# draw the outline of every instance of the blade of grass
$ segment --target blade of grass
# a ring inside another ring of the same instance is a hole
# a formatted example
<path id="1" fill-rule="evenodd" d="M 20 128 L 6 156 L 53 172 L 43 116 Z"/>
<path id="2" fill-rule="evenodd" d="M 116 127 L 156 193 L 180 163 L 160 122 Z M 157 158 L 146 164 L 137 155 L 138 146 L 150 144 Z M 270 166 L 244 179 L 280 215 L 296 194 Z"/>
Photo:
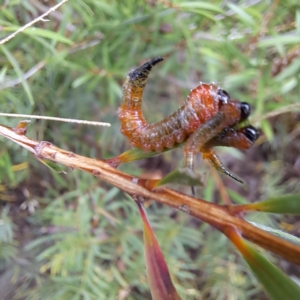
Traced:
<path id="1" fill-rule="evenodd" d="M 0 45 L 3 52 L 13 67 L 16 73 L 19 78 L 22 85 L 28 98 L 31 105 L 35 104 L 34 103 L 34 100 L 32 95 L 30 87 L 24 76 L 22 71 L 14 57 L 11 53 L 4 45 Z"/>
<path id="2" fill-rule="evenodd" d="M 283 36 L 279 36 L 266 38 L 258 43 L 258 47 L 264 48 L 274 46 L 280 45 L 299 44 L 300 40 L 300 37 L 295 35 L 287 35 Z"/>
<path id="3" fill-rule="evenodd" d="M 263 225 L 258 223 L 252 222 L 248 222 L 259 228 L 266 231 L 271 233 L 284 239 L 292 242 L 296 244 L 300 245 L 300 238 L 297 237 L 291 234 L 285 232 L 281 230 L 275 229 L 268 226 Z"/>
<path id="4" fill-rule="evenodd" d="M 229 208 L 233 213 L 245 212 L 250 211 L 255 211 L 275 213 L 284 214 L 299 214 L 300 212 L 300 194 L 292 194 L 274 198 L 270 198 L 266 200 L 258 202 L 247 204 L 234 206 Z"/>
<path id="5" fill-rule="evenodd" d="M 58 33 L 45 29 L 33 27 L 29 28 L 27 28 L 27 29 L 23 31 L 23 33 L 29 36 L 37 36 L 47 38 L 55 41 L 64 43 L 70 45 L 74 44 L 73 43 L 73 41 Z M 6 27 L 2 30 L 5 31 L 15 32 L 20 28 L 16 26 L 12 26 L 10 27 Z"/>
<path id="6" fill-rule="evenodd" d="M 186 1 L 179 4 L 179 7 L 184 8 L 191 9 L 195 9 L 208 10 L 213 11 L 219 13 L 223 13 L 223 11 L 219 6 L 209 3 L 202 1 Z"/>
<path id="7" fill-rule="evenodd" d="M 241 21 L 245 23 L 246 24 L 250 25 L 254 25 L 255 23 L 253 19 L 245 10 L 238 6 L 232 3 L 228 3 L 227 6 L 233 11 L 234 11 Z"/>
<path id="8" fill-rule="evenodd" d="M 106 160 L 106 164 L 107 163 L 115 167 L 123 163 L 125 163 L 143 159 L 146 158 L 152 157 L 160 154 L 177 148 L 183 146 L 183 143 L 176 145 L 171 149 L 169 149 L 165 148 L 162 152 L 148 151 L 150 152 L 143 152 L 143 150 L 136 148 L 134 148 L 124 152 L 117 156 Z"/>
<path id="9" fill-rule="evenodd" d="M 276 300 L 288 299 L 293 300 L 300 299 L 300 287 L 287 276 L 279 269 L 271 263 L 260 254 L 248 243 L 239 235 L 235 228 L 231 227 L 224 228 L 224 233 L 231 241 L 236 247 L 242 255 L 246 261 L 253 272 L 262 284 L 267 292 L 271 299 Z"/>
<path id="10" fill-rule="evenodd" d="M 198 174 L 188 169 L 184 168 L 180 168 L 168 174 L 160 180 L 149 180 L 150 183 L 151 181 L 155 182 L 154 186 L 155 188 L 164 185 L 168 184 L 173 183 L 192 186 L 203 186 L 204 184 L 204 178 L 203 174 Z"/>

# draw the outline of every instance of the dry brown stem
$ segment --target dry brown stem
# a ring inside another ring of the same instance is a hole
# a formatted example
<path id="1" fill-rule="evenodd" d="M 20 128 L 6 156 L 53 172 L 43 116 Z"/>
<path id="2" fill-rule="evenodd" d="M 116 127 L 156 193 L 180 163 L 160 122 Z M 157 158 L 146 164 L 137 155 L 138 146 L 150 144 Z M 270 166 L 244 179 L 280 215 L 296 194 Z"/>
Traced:
<path id="1" fill-rule="evenodd" d="M 254 226 L 238 216 L 233 215 L 224 207 L 207 202 L 166 188 L 162 188 L 154 191 L 148 190 L 145 186 L 146 181 L 142 179 L 131 176 L 113 168 L 103 161 L 82 156 L 61 149 L 48 142 L 40 142 L 29 138 L 22 134 L 18 134 L 18 130 L 0 125 L 0 135 L 9 139 L 17 143 L 39 158 L 48 159 L 57 163 L 60 163 L 69 167 L 79 169 L 89 173 L 107 182 L 132 195 L 138 195 L 181 210 L 195 217 L 204 221 L 221 230 L 227 226 L 234 226 L 241 234 L 245 238 L 264 248 L 277 254 L 290 261 L 300 265 L 300 247 L 296 245 L 277 237 Z"/>

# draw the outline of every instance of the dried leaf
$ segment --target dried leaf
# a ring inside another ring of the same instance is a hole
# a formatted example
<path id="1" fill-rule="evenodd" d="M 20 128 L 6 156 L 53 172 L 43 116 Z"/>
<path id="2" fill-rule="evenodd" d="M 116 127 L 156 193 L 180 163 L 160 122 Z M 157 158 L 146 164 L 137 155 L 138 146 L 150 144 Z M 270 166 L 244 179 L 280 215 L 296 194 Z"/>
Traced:
<path id="1" fill-rule="evenodd" d="M 139 209 L 144 225 L 144 247 L 146 263 L 147 274 L 152 296 L 153 300 L 180 300 L 179 296 L 176 291 L 171 279 L 168 268 L 163 255 L 153 231 L 149 222 L 147 218 L 146 213 L 141 203 L 137 202 Z"/>

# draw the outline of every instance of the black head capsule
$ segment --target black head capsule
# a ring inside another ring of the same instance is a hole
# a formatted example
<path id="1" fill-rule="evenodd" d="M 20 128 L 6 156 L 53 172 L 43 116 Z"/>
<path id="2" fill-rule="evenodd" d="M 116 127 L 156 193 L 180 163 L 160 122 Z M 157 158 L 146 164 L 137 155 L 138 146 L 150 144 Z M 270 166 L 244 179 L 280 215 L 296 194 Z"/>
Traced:
<path id="1" fill-rule="evenodd" d="M 254 143 L 258 138 L 259 136 L 259 131 L 254 127 L 250 125 L 248 126 L 244 129 L 244 134 L 250 141 Z"/>
<path id="2" fill-rule="evenodd" d="M 241 102 L 241 117 L 240 121 L 246 120 L 249 116 L 251 112 L 251 109 L 249 104 L 245 102 Z"/>
<path id="3" fill-rule="evenodd" d="M 222 89 L 218 89 L 218 97 L 221 104 L 225 104 L 229 102 L 230 100 L 230 95 L 226 91 Z"/>
<path id="4" fill-rule="evenodd" d="M 128 74 L 130 82 L 142 86 L 140 87 L 144 87 L 146 83 L 146 81 L 153 66 L 164 60 L 163 59 L 162 57 L 157 57 L 147 62 L 140 67 L 134 70 Z"/>

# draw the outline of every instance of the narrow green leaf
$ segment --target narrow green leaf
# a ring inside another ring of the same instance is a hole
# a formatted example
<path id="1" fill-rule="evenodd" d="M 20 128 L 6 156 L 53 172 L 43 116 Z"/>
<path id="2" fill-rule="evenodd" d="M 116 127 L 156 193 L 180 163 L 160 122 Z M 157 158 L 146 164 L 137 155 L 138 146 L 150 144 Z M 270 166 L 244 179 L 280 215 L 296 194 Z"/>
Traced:
<path id="1" fill-rule="evenodd" d="M 261 283 L 266 291 L 270 298 L 274 300 L 280 300 L 284 299 L 295 300 L 300 299 L 300 287 L 287 276 L 279 269 L 271 263 L 255 250 L 250 244 L 243 240 L 234 228 L 228 226 L 224 232 L 226 235 L 237 248 L 244 258 L 253 272 Z"/>
<path id="2" fill-rule="evenodd" d="M 37 36 L 47 38 L 56 41 L 60 42 L 70 45 L 74 44 L 73 43 L 73 41 L 60 34 L 57 32 L 52 31 L 45 29 L 33 27 L 30 27 L 23 31 L 23 33 L 28 35 L 31 36 Z M 9 27 L 5 27 L 5 31 L 15 32 L 16 31 L 20 28 L 16 26 L 11 26 Z"/>
<path id="3" fill-rule="evenodd" d="M 295 77 L 293 77 L 291 78 L 282 84 L 281 88 L 280 89 L 280 93 L 283 95 L 288 93 L 295 88 L 298 84 L 298 79 Z"/>
<path id="4" fill-rule="evenodd" d="M 229 195 L 232 200 L 239 204 L 247 204 L 248 202 L 248 200 L 244 197 L 238 193 L 231 189 L 227 189 L 227 191 Z"/>
<path id="5" fill-rule="evenodd" d="M 121 23 L 119 26 L 124 26 L 132 24 L 136 24 L 144 21 L 150 18 L 150 15 L 136 15 L 138 16 L 133 16 L 133 17 Z"/>
<path id="6" fill-rule="evenodd" d="M 215 17 L 215 15 L 211 13 L 207 10 L 199 9 L 189 9 L 189 11 L 195 14 L 197 14 L 201 15 L 210 20 L 217 23 L 218 22 Z"/>
<path id="7" fill-rule="evenodd" d="M 283 45 L 296 44 L 300 43 L 300 36 L 292 35 L 286 35 L 282 36 L 279 36 L 267 38 L 259 42 L 258 43 L 258 47 L 264 48 L 268 47 L 273 46 Z"/>
<path id="8" fill-rule="evenodd" d="M 271 233 L 284 239 L 292 242 L 296 244 L 300 245 L 300 238 L 297 237 L 291 234 L 285 232 L 281 230 L 275 229 L 271 227 L 266 226 L 258 223 L 252 222 L 248 222 L 259 228 L 263 230 Z"/>
<path id="9" fill-rule="evenodd" d="M 111 266 L 112 273 L 114 276 L 114 277 L 120 285 L 121 286 L 124 288 L 128 287 L 129 285 L 123 277 L 120 272 L 117 268 L 113 266 L 112 268 Z"/>
<path id="10" fill-rule="evenodd" d="M 232 3 L 229 3 L 227 4 L 230 9 L 235 12 L 237 16 L 238 16 L 240 20 L 246 24 L 253 25 L 255 24 L 255 22 L 251 16 L 245 10 L 238 6 Z"/>
<path id="11" fill-rule="evenodd" d="M 17 75 L 21 81 L 21 83 L 29 100 L 30 104 L 32 105 L 34 104 L 34 100 L 32 95 L 30 87 L 27 82 L 23 75 L 23 73 L 17 62 L 14 57 L 8 49 L 3 45 L 1 45 L 1 48 L 3 52 L 13 67 Z"/>
<path id="12" fill-rule="evenodd" d="M 300 33 L 300 11 L 299 8 L 296 12 L 296 19 L 295 17 L 296 21 L 296 29 L 298 36 Z"/>
<path id="13" fill-rule="evenodd" d="M 78 0 L 77 1 L 79 4 L 83 9 L 83 11 L 87 12 L 88 17 L 92 18 L 95 15 L 94 12 L 90 6 L 86 3 L 84 2 L 86 1 Z"/>
<path id="14" fill-rule="evenodd" d="M 3 67 L 1 71 L 0 72 L 0 85 L 1 83 L 2 81 L 3 83 L 5 76 L 5 75 L 7 71 L 7 67 Z"/>
<path id="15" fill-rule="evenodd" d="M 183 146 L 184 143 L 183 143 L 175 145 L 172 149 L 165 148 L 162 152 L 157 152 L 153 151 L 145 152 L 142 150 L 138 148 L 134 148 L 127 151 L 115 157 L 106 160 L 107 163 L 115 166 L 115 167 L 123 163 L 125 163 L 143 159 L 155 156 L 160 154 L 177 148 Z"/>
<path id="16" fill-rule="evenodd" d="M 173 52 L 173 47 L 169 45 L 166 46 L 157 48 L 151 48 L 147 51 L 144 53 L 144 57 L 148 57 L 163 56 L 167 55 Z"/>
<path id="17" fill-rule="evenodd" d="M 270 124 L 267 120 L 262 120 L 261 123 L 261 128 L 265 134 L 268 140 L 268 141 L 272 141 L 274 139 L 274 135 L 273 130 Z"/>
<path id="18" fill-rule="evenodd" d="M 114 5 L 114 3 L 110 2 L 111 3 L 107 3 L 100 1 L 94 1 L 93 4 L 96 8 L 97 7 L 102 11 L 100 12 L 104 12 L 109 15 L 115 18 L 118 18 L 119 11 L 118 8 L 118 4 Z"/>
<path id="19" fill-rule="evenodd" d="M 291 76 L 295 76 L 293 75 L 299 74 L 300 64 L 300 58 L 293 60 L 292 64 L 291 64 L 286 67 L 274 78 L 276 82 L 283 82 L 281 81 Z"/>
<path id="20" fill-rule="evenodd" d="M 63 168 L 59 166 L 54 162 L 46 159 L 42 159 L 37 157 L 38 160 L 52 170 L 58 173 L 68 174 L 63 170 Z"/>
<path id="21" fill-rule="evenodd" d="M 223 10 L 217 5 L 212 4 L 204 1 L 184 1 L 186 2 L 181 2 L 179 5 L 179 7 L 184 8 L 198 9 L 207 10 L 213 11 L 219 13 L 223 13 Z"/>
<path id="22" fill-rule="evenodd" d="M 198 174 L 194 172 L 193 173 L 190 169 L 184 168 L 180 168 L 168 174 L 156 183 L 155 186 L 156 187 L 168 184 L 173 183 L 192 186 L 203 186 L 205 180 L 203 174 Z"/>
<path id="23" fill-rule="evenodd" d="M 74 88 L 76 88 L 80 86 L 90 80 L 93 76 L 93 74 L 87 73 L 77 78 L 73 81 L 72 86 Z"/>
<path id="24" fill-rule="evenodd" d="M 32 35 L 31 38 L 32 40 L 36 41 L 50 51 L 53 56 L 48 58 L 49 60 L 49 61 L 54 58 L 55 60 L 56 54 L 57 56 L 59 52 L 55 50 L 55 45 L 52 45 L 51 40 L 47 40 L 41 37 Z"/>
<path id="25" fill-rule="evenodd" d="M 256 276 L 262 284 L 270 298 L 276 300 L 288 299 L 291 300 L 296 300 L 300 299 L 300 289 L 298 285 L 294 282 L 279 269 L 267 260 L 252 247 L 248 246 L 249 252 L 252 252 L 252 258 L 251 256 L 247 258 L 244 256 L 248 264 Z"/>
<path id="26" fill-rule="evenodd" d="M 224 85 L 229 87 L 232 88 L 236 87 L 243 86 L 248 83 L 254 78 L 257 77 L 257 70 L 251 69 L 247 69 L 249 70 L 242 72 L 244 73 L 234 74 L 228 75 L 224 80 Z"/>
<path id="27" fill-rule="evenodd" d="M 246 210 L 253 210 L 258 211 L 275 213 L 288 214 L 300 214 L 300 194 L 290 194 L 292 195 L 287 195 L 279 197 L 274 198 L 270 198 L 266 200 L 246 205 Z"/>

